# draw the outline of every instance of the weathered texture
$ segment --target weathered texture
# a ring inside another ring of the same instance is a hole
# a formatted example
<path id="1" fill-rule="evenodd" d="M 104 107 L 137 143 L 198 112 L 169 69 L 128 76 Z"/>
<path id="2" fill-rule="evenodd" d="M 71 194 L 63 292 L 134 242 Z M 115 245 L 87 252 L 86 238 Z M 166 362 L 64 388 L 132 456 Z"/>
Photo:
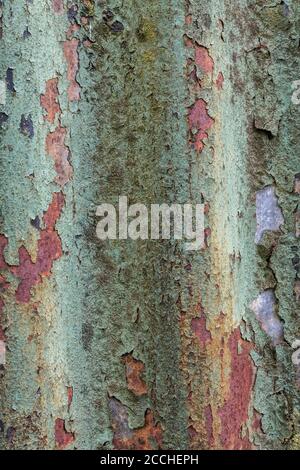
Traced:
<path id="1" fill-rule="evenodd" d="M 292 103 L 293 82 L 300 79 L 300 10 L 299 1 L 259 0 L 156 0 L 151 2 L 111 0 L 27 0 L 0 1 L 0 148 L 1 152 L 0 319 L 0 447 L 6 449 L 269 449 L 299 449 L 300 326 L 299 181 L 300 107 Z M 205 203 L 205 250 L 187 253 L 181 241 L 99 241 L 96 236 L 96 206 L 102 202 L 117 204 L 119 195 L 127 195 L 131 203 Z"/>

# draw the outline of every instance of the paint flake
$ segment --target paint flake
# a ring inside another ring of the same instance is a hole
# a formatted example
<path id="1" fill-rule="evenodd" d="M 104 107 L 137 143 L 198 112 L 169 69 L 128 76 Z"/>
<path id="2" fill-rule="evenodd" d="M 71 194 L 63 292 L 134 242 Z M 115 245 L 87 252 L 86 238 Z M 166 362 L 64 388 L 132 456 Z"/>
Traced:
<path id="1" fill-rule="evenodd" d="M 260 244 L 262 240 L 263 236 L 266 231 L 278 231 L 280 227 L 284 222 L 282 212 L 278 205 L 278 202 L 274 187 L 269 186 L 257 192 L 256 199 L 256 210 L 257 228 L 255 238 L 255 243 Z"/>
<path id="2" fill-rule="evenodd" d="M 279 344 L 283 338 L 283 327 L 282 323 L 278 317 L 276 313 L 276 299 L 273 290 L 269 289 L 260 294 L 256 300 L 252 303 L 251 308 L 255 314 L 262 328 L 265 332 L 272 340 L 275 345 Z"/>

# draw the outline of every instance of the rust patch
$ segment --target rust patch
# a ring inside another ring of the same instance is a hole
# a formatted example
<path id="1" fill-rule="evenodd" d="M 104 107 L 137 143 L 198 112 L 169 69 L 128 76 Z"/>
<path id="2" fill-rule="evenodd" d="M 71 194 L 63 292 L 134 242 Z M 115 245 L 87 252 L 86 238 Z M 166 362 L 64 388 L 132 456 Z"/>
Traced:
<path id="1" fill-rule="evenodd" d="M 7 269 L 8 267 L 8 266 L 5 261 L 4 255 L 4 251 L 8 243 L 8 241 L 6 237 L 5 236 L 0 234 L 0 269 Z"/>
<path id="2" fill-rule="evenodd" d="M 80 25 L 79 25 L 76 23 L 72 23 L 69 27 L 67 31 L 66 35 L 68 39 L 72 39 L 74 33 L 78 31 L 80 29 Z"/>
<path id="3" fill-rule="evenodd" d="M 5 341 L 5 335 L 2 323 L 2 316 L 5 303 L 2 297 L 3 292 L 9 287 L 9 283 L 7 282 L 5 277 L 2 275 L 0 275 L 0 295 L 1 293 L 0 300 L 0 339 L 1 341 Z M 4 251 L 8 243 L 7 239 L 4 235 L 0 235 L 0 270 L 5 270 L 9 268 L 9 267 L 6 262 L 4 256 Z"/>
<path id="4" fill-rule="evenodd" d="M 202 99 L 198 99 L 194 104 L 189 110 L 188 118 L 190 133 L 190 143 L 192 143 L 197 151 L 200 152 L 203 150 L 204 146 L 203 140 L 209 137 L 208 136 L 207 131 L 214 125 L 214 121 L 209 115 L 207 109 L 207 103 Z"/>
<path id="5" fill-rule="evenodd" d="M 62 14 L 64 10 L 63 0 L 52 0 L 52 5 L 53 11 L 57 14 Z"/>
<path id="6" fill-rule="evenodd" d="M 198 67 L 206 74 L 212 74 L 214 69 L 214 62 L 212 58 L 209 54 L 209 52 L 207 48 L 203 46 L 199 45 L 195 45 L 195 62 Z"/>
<path id="7" fill-rule="evenodd" d="M 128 423 L 128 414 L 125 406 L 121 402 L 114 398 L 109 399 L 109 407 L 112 418 L 112 427 L 114 435 L 113 440 L 113 445 L 116 450 L 153 450 L 162 448 L 162 430 L 160 424 L 155 422 L 155 421 L 152 411 L 148 409 L 145 415 L 145 425 L 141 428 L 130 430 Z"/>
<path id="8" fill-rule="evenodd" d="M 60 216 L 64 203 L 64 197 L 62 193 L 54 193 L 52 201 L 47 211 L 44 215 L 43 219 L 45 227 L 41 232 L 40 238 L 38 242 L 38 246 L 36 262 L 34 263 L 25 247 L 19 248 L 19 266 L 11 267 L 12 273 L 21 280 L 16 292 L 16 299 L 18 302 L 25 303 L 29 302 L 31 294 L 31 288 L 36 285 L 42 282 L 42 277 L 46 277 L 50 276 L 54 261 L 61 257 L 62 254 L 61 241 L 59 236 L 55 229 L 56 222 Z"/>
<path id="9" fill-rule="evenodd" d="M 262 415 L 258 412 L 255 409 L 252 423 L 252 427 L 254 431 L 258 433 L 262 433 Z"/>
<path id="10" fill-rule="evenodd" d="M 217 89 L 219 90 L 223 89 L 224 77 L 222 73 L 223 72 L 219 72 L 216 82 Z"/>
<path id="11" fill-rule="evenodd" d="M 70 409 L 73 399 L 73 387 L 69 386 L 68 388 L 67 386 L 67 396 L 68 406 L 68 410 Z"/>
<path id="12" fill-rule="evenodd" d="M 59 449 L 63 449 L 65 448 L 75 441 L 75 436 L 72 432 L 67 432 L 65 426 L 65 420 L 58 418 L 55 421 L 55 441 L 56 445 Z"/>
<path id="13" fill-rule="evenodd" d="M 53 124 L 55 119 L 56 114 L 61 114 L 61 109 L 58 100 L 58 78 L 48 79 L 46 83 L 45 95 L 41 95 L 40 100 L 41 106 L 45 109 L 46 113 L 44 119 Z"/>
<path id="14" fill-rule="evenodd" d="M 222 444 L 222 448 L 226 449 L 243 450 L 252 448 L 249 438 L 241 436 L 242 428 L 246 423 L 248 419 L 248 408 L 251 397 L 251 393 L 254 377 L 254 373 L 252 361 L 249 354 L 253 347 L 251 343 L 244 341 L 241 337 L 239 327 L 232 332 L 228 342 L 228 346 L 231 353 L 231 368 L 230 375 L 229 396 L 222 407 L 218 411 L 221 421 L 221 430 L 220 439 Z"/>
<path id="15" fill-rule="evenodd" d="M 207 405 L 204 409 L 205 426 L 206 430 L 206 435 L 208 447 L 211 448 L 214 446 L 213 427 L 213 417 L 212 412 L 211 405 Z"/>
<path id="16" fill-rule="evenodd" d="M 1 341 L 5 341 L 6 340 L 4 331 L 2 323 L 2 318 L 3 310 L 5 305 L 2 295 L 0 297 L 0 339 Z M 9 287 L 9 284 L 4 276 L 0 275 L 0 294 L 1 294 Z M 0 248 L 0 266 L 1 264 L 1 246 Z M 1 269 L 1 265 L 0 267 Z"/>
<path id="17" fill-rule="evenodd" d="M 66 60 L 67 64 L 67 78 L 70 83 L 68 90 L 68 95 L 69 101 L 78 101 L 80 98 L 80 87 L 76 80 L 76 76 L 79 68 L 79 63 L 78 52 L 77 50 L 79 42 L 77 39 L 73 38 L 73 39 L 65 41 L 63 47 Z"/>
<path id="18" fill-rule="evenodd" d="M 206 325 L 206 319 L 203 313 L 202 313 L 200 317 L 194 318 L 191 321 L 191 327 L 193 332 L 199 341 L 201 348 L 205 348 L 207 343 L 211 341 L 212 337 L 211 338 L 211 333 L 207 330 Z"/>
<path id="19" fill-rule="evenodd" d="M 147 394 L 147 385 L 141 377 L 144 371 L 145 367 L 142 361 L 135 359 L 132 354 L 128 354 L 123 357 L 123 362 L 126 368 L 126 377 L 128 389 L 134 393 L 135 395 L 140 396 Z"/>
<path id="20" fill-rule="evenodd" d="M 57 175 L 55 180 L 59 185 L 64 186 L 70 179 L 72 177 L 73 171 L 72 167 L 69 161 L 70 154 L 69 149 L 65 144 L 65 140 L 67 132 L 67 129 L 63 127 L 59 124 L 55 131 L 48 134 L 46 138 L 46 150 L 49 155 L 53 158 L 55 164 L 55 168 Z"/>

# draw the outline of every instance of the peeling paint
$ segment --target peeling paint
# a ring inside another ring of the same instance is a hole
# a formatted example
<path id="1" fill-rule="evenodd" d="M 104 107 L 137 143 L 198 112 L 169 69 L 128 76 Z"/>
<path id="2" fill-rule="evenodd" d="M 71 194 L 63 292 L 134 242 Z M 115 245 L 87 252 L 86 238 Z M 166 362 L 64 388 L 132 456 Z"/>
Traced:
<path id="1" fill-rule="evenodd" d="M 6 361 L 6 346 L 4 341 L 2 340 L 0 340 L 0 365 L 5 365 Z"/>
<path id="2" fill-rule="evenodd" d="M 61 109 L 58 100 L 58 79 L 56 78 L 47 80 L 46 85 L 45 94 L 40 97 L 41 106 L 45 109 L 46 113 L 44 117 L 49 123 L 54 123 L 56 114 L 61 114 Z"/>
<path id="3" fill-rule="evenodd" d="M 63 14 L 64 10 L 63 0 L 52 0 L 52 7 L 55 13 L 58 14 Z"/>
<path id="4" fill-rule="evenodd" d="M 34 135 L 34 130 L 33 123 L 31 115 L 26 116 L 23 114 L 22 113 L 20 124 L 20 130 L 22 134 L 32 139 Z"/>
<path id="5" fill-rule="evenodd" d="M 191 141 L 194 145 L 196 151 L 201 152 L 204 147 L 204 140 L 208 138 L 208 134 L 207 131 L 214 125 L 214 121 L 209 115 L 207 109 L 207 103 L 202 99 L 198 99 L 195 103 L 190 109 L 188 118 L 190 131 L 191 131 Z"/>
<path id="6" fill-rule="evenodd" d="M 253 348 L 252 344 L 246 341 L 242 340 L 239 329 L 236 329 L 231 335 L 229 339 L 229 346 L 231 353 L 230 382 L 229 396 L 226 400 L 224 405 L 219 410 L 219 415 L 221 419 L 221 434 L 222 448 L 227 449 L 245 450 L 253 448 L 248 436 L 242 436 L 242 426 L 248 421 L 248 409 L 250 402 L 254 376 L 254 370 L 252 361 L 250 357 L 250 352 Z"/>
<path id="7" fill-rule="evenodd" d="M 144 364 L 140 361 L 136 360 L 131 354 L 127 354 L 123 359 L 126 369 L 126 377 L 128 389 L 138 396 L 142 395 L 147 394 L 147 386 L 141 376 L 143 373 L 145 368 Z"/>
<path id="8" fill-rule="evenodd" d="M 19 250 L 19 266 L 12 267 L 11 270 L 16 277 L 20 279 L 20 282 L 16 292 L 16 298 L 18 302 L 26 303 L 30 301 L 32 287 L 41 282 L 42 278 L 50 275 L 53 263 L 62 255 L 61 242 L 60 238 L 55 229 L 56 222 L 60 216 L 64 203 L 64 198 L 62 193 L 54 193 L 52 202 L 44 215 L 43 220 L 46 227 L 40 233 L 40 238 L 38 241 L 38 246 L 36 262 L 33 262 L 26 248 L 22 247 Z"/>
<path id="9" fill-rule="evenodd" d="M 216 85 L 218 89 L 219 90 L 223 89 L 224 80 L 224 76 L 223 76 L 222 72 L 219 72 L 218 76 L 216 80 Z"/>
<path id="10" fill-rule="evenodd" d="M 198 67 L 206 74 L 212 74 L 214 70 L 214 63 L 212 57 L 210 56 L 207 48 L 199 45 L 195 45 L 195 62 Z"/>
<path id="11" fill-rule="evenodd" d="M 2 113 L 1 111 L 0 116 L 0 127 L 2 128 L 4 123 L 6 123 L 8 121 L 9 117 L 6 113 Z"/>
<path id="12" fill-rule="evenodd" d="M 128 423 L 128 414 L 126 409 L 118 400 L 111 398 L 109 402 L 109 406 L 112 417 L 112 426 L 114 434 L 113 443 L 116 450 L 154 450 L 162 447 L 162 431 L 159 425 L 155 423 L 154 417 L 152 411 L 147 409 L 145 416 L 145 425 L 141 428 L 130 430 Z"/>
<path id="13" fill-rule="evenodd" d="M 76 80 L 76 76 L 79 68 L 78 53 L 77 49 L 78 47 L 79 41 L 73 38 L 64 42 L 64 53 L 67 63 L 67 78 L 70 83 L 68 89 L 68 97 L 70 101 L 78 101 L 80 98 L 80 87 Z"/>
<path id="14" fill-rule="evenodd" d="M 282 341 L 283 337 L 283 325 L 276 313 L 276 299 L 273 290 L 269 289 L 259 295 L 257 299 L 252 303 L 251 307 L 255 314 L 262 328 L 265 332 L 272 340 L 274 345 L 278 344 Z"/>
<path id="15" fill-rule="evenodd" d="M 66 431 L 65 424 L 65 420 L 58 418 L 55 421 L 55 440 L 56 444 L 59 449 L 64 449 L 74 442 L 75 438 L 74 434 L 70 432 Z"/>
<path id="16" fill-rule="evenodd" d="M 284 222 L 282 212 L 278 205 L 277 197 L 276 196 L 274 187 L 269 186 L 257 192 L 256 199 L 256 210 L 257 228 L 255 238 L 256 245 L 262 242 L 263 234 L 267 231 L 278 231 L 280 227 Z"/>
<path id="17" fill-rule="evenodd" d="M 6 82 L 7 90 L 13 93 L 15 93 L 16 92 L 14 82 L 14 71 L 13 69 L 9 67 L 6 71 Z"/>
<path id="18" fill-rule="evenodd" d="M 210 331 L 207 330 L 206 325 L 206 320 L 204 315 L 202 315 L 198 318 L 193 318 L 191 322 L 191 324 L 192 330 L 198 339 L 201 346 L 201 347 L 205 348 L 206 347 L 206 343 L 211 341 L 212 337 Z"/>
<path id="19" fill-rule="evenodd" d="M 5 105 L 6 103 L 6 85 L 4 81 L 2 80 L 0 80 L 0 105 Z"/>
<path id="20" fill-rule="evenodd" d="M 46 150 L 49 155 L 53 158 L 55 165 L 55 169 L 57 174 L 56 181 L 59 185 L 63 186 L 72 178 L 73 170 L 69 160 L 70 160 L 70 155 L 69 148 L 65 145 L 65 141 L 67 133 L 67 129 L 59 125 L 54 131 L 49 133 L 46 138 Z"/>

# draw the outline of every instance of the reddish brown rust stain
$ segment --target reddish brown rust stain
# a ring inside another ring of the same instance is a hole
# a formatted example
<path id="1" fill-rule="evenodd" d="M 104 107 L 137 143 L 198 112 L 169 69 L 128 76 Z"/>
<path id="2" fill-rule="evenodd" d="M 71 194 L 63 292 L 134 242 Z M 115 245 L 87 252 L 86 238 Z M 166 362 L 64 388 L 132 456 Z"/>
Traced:
<path id="1" fill-rule="evenodd" d="M 2 295 L 9 286 L 9 284 L 6 279 L 5 276 L 0 274 L 0 329 L 0 340 L 2 341 L 6 341 L 5 334 L 2 323 L 2 319 L 3 311 L 5 304 Z M 7 239 L 4 235 L 0 235 L 0 270 L 7 270 L 9 267 L 6 262 L 4 256 L 4 251 L 8 243 Z"/>
<path id="2" fill-rule="evenodd" d="M 2 315 L 4 306 L 4 302 L 2 298 L 0 298 L 0 339 L 1 341 L 5 341 L 5 335 L 4 330 L 2 324 Z"/>
<path id="3" fill-rule="evenodd" d="M 195 426 L 191 425 L 188 428 L 188 433 L 189 441 L 191 441 L 191 442 L 198 438 L 198 433 L 194 427 Z"/>
<path id="4" fill-rule="evenodd" d="M 5 261 L 4 255 L 4 251 L 8 243 L 8 242 L 7 238 L 3 235 L 0 234 L 0 270 L 9 268 Z"/>
<path id="5" fill-rule="evenodd" d="M 87 39 L 83 41 L 83 46 L 86 48 L 90 48 L 92 47 L 94 43 L 91 41 Z"/>
<path id="6" fill-rule="evenodd" d="M 67 62 L 67 78 L 70 83 L 68 90 L 68 97 L 70 101 L 78 101 L 80 98 L 80 87 L 76 80 L 76 75 L 78 71 L 79 67 L 79 63 L 78 52 L 77 50 L 79 42 L 77 39 L 73 38 L 73 39 L 65 41 L 63 46 L 64 52 L 65 57 Z"/>
<path id="7" fill-rule="evenodd" d="M 214 62 L 212 58 L 209 54 L 208 49 L 205 47 L 200 45 L 196 45 L 195 48 L 195 62 L 198 67 L 206 74 L 212 74 L 214 69 Z"/>
<path id="8" fill-rule="evenodd" d="M 113 445 L 116 450 L 153 450 L 162 448 L 162 430 L 158 422 L 156 424 L 152 411 L 148 409 L 145 415 L 145 423 L 143 427 L 133 430 L 129 428 L 128 421 L 128 414 L 125 406 L 119 401 L 112 397 L 109 402 L 109 407 L 112 418 L 112 427 L 114 435 L 113 440 Z"/>
<path id="9" fill-rule="evenodd" d="M 52 0 L 52 7 L 55 13 L 58 14 L 62 14 L 64 10 L 63 0 Z"/>
<path id="10" fill-rule="evenodd" d="M 74 33 L 78 31 L 80 29 L 80 25 L 76 24 L 78 23 L 74 23 L 70 25 L 67 31 L 66 35 L 68 39 L 72 39 Z"/>
<path id="11" fill-rule="evenodd" d="M 224 77 L 222 73 L 223 72 L 219 72 L 216 82 L 217 89 L 219 90 L 223 89 Z"/>
<path id="12" fill-rule="evenodd" d="M 191 14 L 189 14 L 185 16 L 185 24 L 187 25 L 191 25 L 193 21 L 193 18 Z"/>
<path id="13" fill-rule="evenodd" d="M 68 406 L 68 410 L 69 410 L 73 400 L 73 387 L 69 386 L 68 388 L 67 386 L 67 396 Z"/>
<path id="14" fill-rule="evenodd" d="M 61 257 L 62 254 L 61 241 L 59 236 L 55 229 L 56 222 L 60 216 L 64 203 L 64 197 L 62 193 L 54 193 L 52 201 L 48 209 L 44 215 L 43 220 L 46 227 L 40 233 L 40 238 L 38 241 L 38 245 L 36 262 L 34 263 L 25 247 L 19 248 L 19 266 L 11 267 L 11 272 L 21 280 L 16 292 L 16 299 L 18 302 L 25 303 L 29 302 L 31 294 L 31 288 L 36 285 L 42 282 L 42 277 L 46 277 L 50 276 L 54 261 Z"/>
<path id="15" fill-rule="evenodd" d="M 61 109 L 58 100 L 58 78 L 54 78 L 50 79 L 46 82 L 45 94 L 40 96 L 40 101 L 41 105 L 45 110 L 47 114 L 44 117 L 44 119 L 53 124 L 55 119 L 56 114 L 61 114 Z"/>
<path id="16" fill-rule="evenodd" d="M 59 124 L 55 131 L 49 133 L 46 138 L 46 150 L 49 155 L 53 158 L 55 164 L 55 168 L 57 175 L 55 180 L 59 185 L 64 186 L 70 179 L 72 177 L 73 171 L 72 167 L 69 161 L 70 154 L 69 149 L 65 144 L 65 140 L 67 133 L 67 129 L 63 127 Z"/>
<path id="17" fill-rule="evenodd" d="M 218 411 L 221 421 L 221 430 L 220 439 L 222 444 L 222 448 L 240 450 L 251 449 L 252 445 L 247 437 L 241 437 L 242 426 L 248 421 L 248 410 L 254 377 L 254 371 L 252 361 L 250 356 L 250 352 L 253 348 L 252 344 L 242 339 L 238 328 L 232 332 L 228 342 L 228 346 L 231 353 L 231 366 L 230 377 L 229 396 L 222 407 Z"/>
<path id="18" fill-rule="evenodd" d="M 258 412 L 255 409 L 252 423 L 252 427 L 254 431 L 258 433 L 262 433 L 262 424 L 261 419 L 262 421 L 262 415 Z"/>
<path id="19" fill-rule="evenodd" d="M 65 424 L 65 420 L 58 418 L 55 421 L 55 441 L 56 445 L 59 449 L 63 449 L 65 448 L 75 441 L 75 437 L 73 433 L 69 432 L 66 431 Z"/>
<path id="20" fill-rule="evenodd" d="M 0 297 L 0 340 L 5 341 L 5 335 L 2 323 L 2 317 L 3 311 L 5 304 L 3 299 L 1 295 Z M 0 275 L 0 294 L 2 294 L 9 286 L 9 284 L 4 276 Z M 1 245 L 0 247 L 0 266 L 1 264 Z M 0 269 L 2 269 L 1 266 Z"/>
<path id="21" fill-rule="evenodd" d="M 207 131 L 214 125 L 214 121 L 209 115 L 207 109 L 207 103 L 202 99 L 198 99 L 192 106 L 189 110 L 188 118 L 190 133 L 190 142 L 194 144 L 195 149 L 199 152 L 203 151 L 204 145 L 203 140 L 209 137 L 208 136 Z"/>
<path id="22" fill-rule="evenodd" d="M 206 325 L 206 319 L 203 313 L 202 313 L 200 317 L 194 318 L 191 320 L 191 324 L 192 330 L 195 335 L 199 341 L 200 344 L 202 348 L 205 348 L 208 342 L 210 342 L 212 338 L 211 333 L 207 330 Z"/>
<path id="23" fill-rule="evenodd" d="M 141 377 L 141 376 L 144 371 L 145 367 L 142 361 L 135 359 L 132 354 L 128 354 L 123 357 L 123 362 L 126 368 L 126 377 L 128 389 L 138 396 L 142 395 L 147 394 L 147 386 Z"/>
<path id="24" fill-rule="evenodd" d="M 207 405 L 204 409 L 205 426 L 206 430 L 206 434 L 208 446 L 208 448 L 212 449 L 214 445 L 213 428 L 213 417 L 212 412 L 211 405 Z"/>

